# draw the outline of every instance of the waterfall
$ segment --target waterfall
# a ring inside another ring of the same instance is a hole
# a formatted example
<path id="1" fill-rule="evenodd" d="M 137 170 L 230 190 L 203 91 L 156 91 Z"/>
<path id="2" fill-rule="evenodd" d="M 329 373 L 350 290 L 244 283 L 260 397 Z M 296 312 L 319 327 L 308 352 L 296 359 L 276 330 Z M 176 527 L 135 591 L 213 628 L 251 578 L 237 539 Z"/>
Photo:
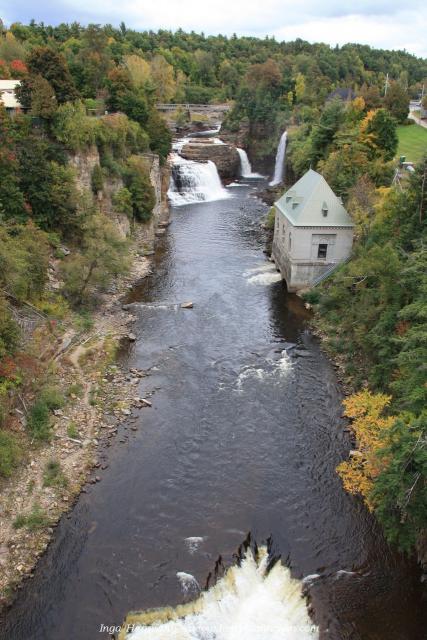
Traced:
<path id="1" fill-rule="evenodd" d="M 252 172 L 252 168 L 246 152 L 244 149 L 236 147 L 238 153 L 240 158 L 240 175 L 244 178 L 259 178 L 263 177 L 260 174 Z"/>
<path id="2" fill-rule="evenodd" d="M 289 569 L 278 561 L 269 572 L 269 556 L 264 546 L 256 558 L 249 549 L 240 566 L 232 566 L 215 585 L 192 602 L 178 606 L 174 609 L 167 607 L 129 615 L 122 627 L 119 636 L 120 640 L 167 640 L 171 639 L 188 640 L 194 639 L 207 640 L 214 638 L 218 640 L 259 640 L 264 637 L 273 640 L 318 640 L 318 629 L 311 621 L 307 610 L 306 601 L 302 594 L 302 583 L 292 578 Z"/>
<path id="3" fill-rule="evenodd" d="M 287 130 L 282 135 L 280 139 L 276 155 L 274 176 L 272 180 L 269 184 L 273 186 L 277 185 L 281 183 L 283 179 L 285 159 L 286 152 L 287 136 Z"/>
<path id="4" fill-rule="evenodd" d="M 171 180 L 168 195 L 170 201 L 172 205 L 177 206 L 206 201 L 210 201 L 228 198 L 230 195 L 223 186 L 217 171 L 216 165 L 211 161 L 203 163 L 187 160 L 176 154 L 172 154 L 171 159 L 172 169 Z"/>

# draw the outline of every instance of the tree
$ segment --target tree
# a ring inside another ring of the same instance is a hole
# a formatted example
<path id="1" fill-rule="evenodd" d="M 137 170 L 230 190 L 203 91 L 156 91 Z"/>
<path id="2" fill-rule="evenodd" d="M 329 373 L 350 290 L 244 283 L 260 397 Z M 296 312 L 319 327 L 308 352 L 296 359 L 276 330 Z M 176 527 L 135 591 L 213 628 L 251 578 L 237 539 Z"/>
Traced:
<path id="1" fill-rule="evenodd" d="M 15 37 L 11 31 L 8 31 L 0 40 L 0 58 L 4 60 L 9 63 L 13 60 L 20 59 L 20 60 L 24 59 L 25 55 L 25 51 L 23 45 Z"/>
<path id="2" fill-rule="evenodd" d="M 168 63 L 162 55 L 155 55 L 150 65 L 151 71 L 151 76 L 155 89 L 156 98 L 161 102 L 169 102 L 175 94 L 176 86 L 173 67 Z"/>
<path id="3" fill-rule="evenodd" d="M 102 170 L 99 164 L 96 164 L 93 169 L 91 177 L 91 185 L 93 193 L 96 194 L 101 191 L 102 192 L 104 179 Z"/>
<path id="4" fill-rule="evenodd" d="M 151 78 L 151 73 L 150 64 L 140 56 L 133 54 L 124 57 L 123 61 L 129 73 L 133 83 L 135 87 L 143 87 Z"/>
<path id="5" fill-rule="evenodd" d="M 3 79 L 9 79 L 11 76 L 7 63 L 3 60 L 0 60 L 0 78 Z"/>
<path id="6" fill-rule="evenodd" d="M 113 64 L 108 46 L 108 37 L 104 29 L 95 24 L 91 24 L 85 29 L 82 40 L 82 46 L 77 57 L 80 67 L 82 78 L 83 92 L 86 97 L 96 97 L 100 89 L 104 86 L 107 75 Z"/>
<path id="7" fill-rule="evenodd" d="M 151 183 L 148 168 L 146 162 L 141 157 L 133 156 L 128 160 L 125 180 L 127 189 L 131 195 L 132 209 L 133 217 L 140 222 L 145 222 L 150 219 L 156 201 L 154 189 Z"/>
<path id="8" fill-rule="evenodd" d="M 305 94 L 306 88 L 305 79 L 303 75 L 304 74 L 298 73 L 295 79 L 295 95 L 297 102 L 301 102 L 303 99 Z"/>
<path id="9" fill-rule="evenodd" d="M 11 74 L 13 78 L 19 78 L 17 79 L 24 78 L 28 73 L 28 69 L 26 65 L 22 60 L 16 59 L 11 61 L 9 66 Z"/>
<path id="10" fill-rule="evenodd" d="M 10 219 L 21 220 L 25 218 L 25 204 L 24 197 L 19 184 L 19 175 L 18 171 L 19 167 L 16 151 L 16 145 L 12 122 L 2 104 L 0 102 L 0 138 L 1 142 L 0 149 L 0 219 Z"/>
<path id="11" fill-rule="evenodd" d="M 405 88 L 404 88 L 397 82 L 391 82 L 384 100 L 384 104 L 391 114 L 398 122 L 402 123 L 406 121 L 409 113 L 409 96 Z"/>
<path id="12" fill-rule="evenodd" d="M 47 47 L 36 47 L 31 53 L 27 61 L 30 74 L 34 76 L 40 75 L 48 81 L 54 90 L 57 102 L 60 104 L 78 99 L 79 95 L 77 91 L 70 73 L 64 56 Z"/>
<path id="13" fill-rule="evenodd" d="M 94 214 L 89 217 L 84 226 L 84 231 L 82 237 L 81 252 L 76 252 L 63 261 L 62 268 L 62 274 L 64 282 L 64 294 L 77 306 L 90 303 L 97 291 L 106 287 L 113 277 L 125 272 L 128 266 L 127 251 L 127 242 L 121 238 L 110 220 L 100 214 Z"/>
<path id="14" fill-rule="evenodd" d="M 352 424 L 357 444 L 357 449 L 351 455 L 350 459 L 339 464 L 337 470 L 343 482 L 345 488 L 348 492 L 361 495 L 371 511 L 374 506 L 371 497 L 372 488 L 375 480 L 384 466 L 376 455 L 381 446 L 384 433 L 390 430 L 395 420 L 393 417 L 383 417 L 384 410 L 390 403 L 392 397 L 381 394 L 373 394 L 369 391 L 365 390 L 348 397 L 343 402 L 345 408 L 344 415 L 353 419 Z"/>
<path id="15" fill-rule="evenodd" d="M 57 107 L 57 103 L 54 91 L 48 81 L 40 75 L 34 77 L 32 81 L 31 100 L 31 114 L 48 120 L 52 118 L 56 111 Z"/>
<path id="16" fill-rule="evenodd" d="M 169 128 L 166 123 L 156 110 L 151 110 L 147 123 L 146 128 L 149 135 L 150 143 L 150 148 L 153 152 L 158 153 L 162 162 L 166 159 L 171 149 L 172 135 Z"/>
<path id="17" fill-rule="evenodd" d="M 384 529 L 385 533 L 390 542 L 395 543 L 404 551 L 410 552 L 415 545 L 421 531 L 425 530 L 427 519 L 427 411 L 423 411 L 418 418 L 411 414 L 404 414 L 395 421 L 382 447 L 378 452 L 379 466 L 384 468 L 376 479 L 370 498 L 377 516 Z"/>
<path id="18" fill-rule="evenodd" d="M 129 219 L 133 219 L 133 214 L 132 193 L 125 187 L 123 187 L 114 194 L 112 199 L 115 210 L 120 213 L 126 215 Z"/>
<path id="19" fill-rule="evenodd" d="M 397 149 L 398 141 L 396 129 L 396 121 L 385 108 L 368 112 L 361 124 L 361 141 L 369 148 L 369 157 L 372 159 L 381 154 L 385 160 L 391 160 L 394 156 Z"/>
<path id="20" fill-rule="evenodd" d="M 132 83 L 130 75 L 127 69 L 122 67 L 116 67 L 108 73 L 106 85 L 109 92 L 109 96 L 107 102 L 108 109 L 112 111 L 119 111 L 122 107 L 122 102 L 125 95 L 128 94 L 132 87 Z"/>

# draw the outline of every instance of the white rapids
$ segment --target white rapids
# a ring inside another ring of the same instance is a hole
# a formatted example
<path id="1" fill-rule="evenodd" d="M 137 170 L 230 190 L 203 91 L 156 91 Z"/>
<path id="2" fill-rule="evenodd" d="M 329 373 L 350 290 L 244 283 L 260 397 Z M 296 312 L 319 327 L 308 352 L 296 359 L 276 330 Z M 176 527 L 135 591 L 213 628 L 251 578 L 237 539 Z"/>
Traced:
<path id="1" fill-rule="evenodd" d="M 177 153 L 173 153 L 170 157 L 172 172 L 169 190 L 168 191 L 168 197 L 172 205 L 176 206 L 225 199 L 230 197 L 230 193 L 223 187 L 216 166 L 211 160 L 203 163 L 184 159 Z"/>
<path id="2" fill-rule="evenodd" d="M 307 610 L 306 601 L 302 594 L 302 583 L 291 577 L 289 569 L 279 562 L 267 573 L 268 555 L 264 546 L 260 550 L 257 560 L 249 550 L 239 566 L 232 566 L 214 586 L 191 603 L 129 615 L 121 629 L 119 636 L 119 640 L 288 640 L 319 640 L 318 628 L 312 623 Z"/>
<path id="3" fill-rule="evenodd" d="M 257 267 L 248 270 L 243 274 L 247 279 L 247 283 L 254 285 L 269 285 L 278 282 L 283 279 L 279 271 L 278 273 L 274 263 L 265 263 Z"/>
<path id="4" fill-rule="evenodd" d="M 269 184 L 271 186 L 275 186 L 281 183 L 283 179 L 284 175 L 285 159 L 286 155 L 287 135 L 287 131 L 285 130 L 280 139 L 276 154 L 274 175 L 272 180 Z"/>

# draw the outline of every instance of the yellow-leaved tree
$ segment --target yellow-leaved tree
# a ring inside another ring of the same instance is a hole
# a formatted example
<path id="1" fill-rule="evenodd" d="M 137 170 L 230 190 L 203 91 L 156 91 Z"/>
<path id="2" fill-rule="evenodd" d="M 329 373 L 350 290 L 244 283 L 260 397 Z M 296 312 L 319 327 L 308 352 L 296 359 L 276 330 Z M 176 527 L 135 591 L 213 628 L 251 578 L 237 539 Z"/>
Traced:
<path id="1" fill-rule="evenodd" d="M 352 419 L 352 427 L 355 433 L 357 444 L 357 449 L 351 452 L 348 460 L 344 461 L 338 465 L 337 471 L 343 482 L 345 488 L 349 493 L 361 495 L 371 511 L 374 506 L 369 498 L 375 479 L 387 464 L 387 460 L 376 455 L 378 451 L 384 444 L 384 435 L 389 431 L 395 420 L 393 416 L 387 417 L 383 415 L 385 409 L 390 403 L 392 397 L 382 394 L 374 394 L 367 390 L 363 390 L 347 398 L 343 403 L 345 408 L 344 415 Z"/>

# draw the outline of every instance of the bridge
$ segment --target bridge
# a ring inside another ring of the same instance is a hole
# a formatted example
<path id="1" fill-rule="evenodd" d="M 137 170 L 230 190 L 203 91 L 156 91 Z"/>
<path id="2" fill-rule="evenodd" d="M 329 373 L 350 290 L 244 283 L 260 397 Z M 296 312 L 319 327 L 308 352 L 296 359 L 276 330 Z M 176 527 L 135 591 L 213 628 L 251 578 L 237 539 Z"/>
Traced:
<path id="1" fill-rule="evenodd" d="M 206 113 L 222 115 L 231 109 L 231 104 L 209 104 L 175 103 L 158 103 L 156 106 L 157 110 L 164 113 L 174 112 L 180 110 L 192 113 Z"/>

